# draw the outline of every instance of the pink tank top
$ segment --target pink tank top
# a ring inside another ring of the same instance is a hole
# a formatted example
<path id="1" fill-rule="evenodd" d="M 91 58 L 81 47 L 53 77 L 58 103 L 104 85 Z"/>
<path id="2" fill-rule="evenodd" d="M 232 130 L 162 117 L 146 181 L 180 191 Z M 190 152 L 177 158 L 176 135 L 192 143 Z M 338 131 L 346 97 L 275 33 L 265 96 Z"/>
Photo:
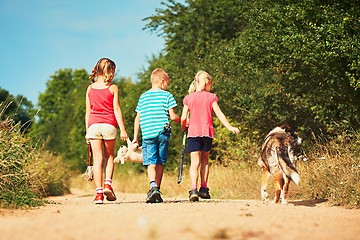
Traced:
<path id="1" fill-rule="evenodd" d="M 109 88 L 101 89 L 97 89 L 91 88 L 88 94 L 88 95 L 90 102 L 90 109 L 91 109 L 88 123 L 88 127 L 93 124 L 96 123 L 105 123 L 113 125 L 114 127 L 118 127 L 118 124 L 115 117 L 113 105 L 113 101 L 114 95 L 110 92 Z"/>
<path id="2" fill-rule="evenodd" d="M 214 94 L 206 91 L 198 91 L 193 93 L 192 93 L 184 98 L 183 104 L 188 106 L 190 114 L 189 126 L 188 131 L 188 137 L 208 137 L 213 138 L 214 136 L 213 118 L 212 112 L 213 114 L 212 104 L 216 101 L 218 101 L 218 97 Z"/>

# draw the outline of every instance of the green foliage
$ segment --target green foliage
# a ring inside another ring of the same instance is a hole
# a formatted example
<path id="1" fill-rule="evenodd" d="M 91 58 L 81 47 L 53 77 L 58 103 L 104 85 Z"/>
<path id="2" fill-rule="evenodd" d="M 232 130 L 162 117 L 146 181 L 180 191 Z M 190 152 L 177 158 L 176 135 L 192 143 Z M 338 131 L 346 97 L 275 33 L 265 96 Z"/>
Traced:
<path id="1" fill-rule="evenodd" d="M 84 69 L 78 70 L 64 69 L 56 72 L 47 83 L 47 87 L 44 93 L 40 94 L 38 105 L 41 109 L 36 122 L 31 130 L 31 134 L 36 140 L 41 139 L 47 139 L 46 148 L 50 150 L 56 155 L 61 154 L 72 169 L 85 168 L 87 156 L 86 158 L 85 129 L 85 97 L 86 89 L 89 83 L 88 75 Z"/>
<path id="2" fill-rule="evenodd" d="M 236 158 L 249 159 L 241 150 L 233 151 L 228 146 L 237 145 L 237 149 L 258 143 L 266 133 L 276 125 L 286 122 L 296 127 L 303 135 L 308 136 L 311 131 L 335 135 L 337 127 L 334 122 L 340 123 L 344 127 L 358 129 L 360 125 L 358 117 L 360 103 L 358 62 L 359 62 L 359 8 L 351 1 L 334 1 L 327 3 L 309 0 L 305 1 L 269 1 L 265 0 L 251 1 L 236 0 L 228 1 L 223 0 L 210 2 L 202 0 L 186 1 L 184 5 L 171 0 L 164 3 L 164 9 L 156 9 L 156 14 L 145 19 L 147 23 L 145 29 L 158 33 L 165 38 L 166 44 L 163 54 L 149 58 L 149 67 L 139 74 L 139 82 L 134 82 L 130 79 L 113 80 L 120 88 L 120 100 L 128 135 L 132 138 L 136 104 L 141 94 L 150 88 L 150 73 L 154 68 L 162 67 L 170 74 L 171 80 L 168 90 L 173 94 L 178 104 L 176 112 L 181 115 L 182 101 L 195 74 L 200 69 L 208 71 L 214 78 L 213 90 L 219 97 L 219 103 L 224 113 L 233 124 L 242 128 L 240 140 L 230 135 L 217 124 L 217 134 L 215 147 L 212 155 L 214 159 L 227 158 L 231 161 Z M 73 169 L 84 169 L 86 164 L 86 154 L 84 118 L 85 108 L 85 92 L 89 82 L 86 70 L 63 69 L 55 73 L 48 82 L 46 91 L 39 96 L 39 105 L 41 109 L 38 120 L 32 130 L 32 135 L 47 140 L 47 147 L 57 155 L 61 154 Z M 182 133 L 178 125 L 173 124 L 173 133 L 171 142 L 168 168 L 175 168 L 181 144 Z M 124 143 L 118 141 L 117 146 Z"/>
<path id="3" fill-rule="evenodd" d="M 35 111 L 31 102 L 24 97 L 20 95 L 16 96 L 11 95 L 7 90 L 3 89 L 0 86 L 0 100 L 1 106 L 0 106 L 2 110 L 0 114 L 0 120 L 4 120 L 8 118 L 14 119 L 15 123 L 16 123 L 20 122 L 22 129 L 23 132 L 26 132 L 31 125 L 32 123 L 30 116 L 33 116 Z"/>
<path id="4" fill-rule="evenodd" d="M 157 14 L 145 19 L 148 23 L 147 28 L 164 36 L 166 43 L 166 55 L 159 57 L 173 78 L 174 94 L 177 99 L 182 99 L 196 72 L 201 69 L 208 71 L 215 78 L 214 91 L 218 94 L 225 114 L 231 118 L 247 126 L 248 134 L 267 131 L 282 122 L 288 122 L 307 134 L 313 131 L 334 134 L 336 127 L 333 122 L 341 122 L 347 127 L 352 126 L 356 128 L 360 126 L 358 115 L 360 103 L 359 76 L 359 6 L 355 1 L 332 1 L 326 3 L 312 0 L 302 1 L 247 1 L 239 0 L 210 2 L 201 0 L 187 1 L 185 5 L 171 1 L 164 4 L 165 9 L 158 9 Z"/>
<path id="5" fill-rule="evenodd" d="M 216 130 L 215 137 L 213 141 L 213 146 L 210 157 L 212 164 L 219 164 L 225 166 L 234 165 L 240 165 L 248 167 L 252 165 L 255 161 L 258 151 L 258 143 L 252 139 L 246 136 L 245 127 L 243 126 L 237 126 L 236 123 L 229 120 L 230 124 L 239 128 L 240 130 L 240 134 L 236 135 L 232 133 L 225 127 L 221 123 L 216 117 L 214 121 L 214 126 Z"/>

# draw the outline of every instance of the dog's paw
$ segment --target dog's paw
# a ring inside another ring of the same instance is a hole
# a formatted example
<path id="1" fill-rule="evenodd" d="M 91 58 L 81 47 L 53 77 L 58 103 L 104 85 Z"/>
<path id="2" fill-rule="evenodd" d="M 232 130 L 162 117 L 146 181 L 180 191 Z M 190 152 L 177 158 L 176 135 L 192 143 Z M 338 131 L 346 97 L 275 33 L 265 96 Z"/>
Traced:
<path id="1" fill-rule="evenodd" d="M 262 191 L 261 194 L 263 204 L 268 204 L 269 200 L 268 193 L 266 191 Z"/>

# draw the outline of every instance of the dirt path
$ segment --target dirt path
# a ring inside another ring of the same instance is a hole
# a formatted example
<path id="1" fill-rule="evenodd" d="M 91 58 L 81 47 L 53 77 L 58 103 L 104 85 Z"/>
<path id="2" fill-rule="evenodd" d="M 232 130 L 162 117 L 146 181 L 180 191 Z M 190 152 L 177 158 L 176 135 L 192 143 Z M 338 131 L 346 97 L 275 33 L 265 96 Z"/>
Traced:
<path id="1" fill-rule="evenodd" d="M 118 194 L 118 200 L 113 203 L 107 202 L 103 205 L 95 205 L 91 203 L 93 197 L 91 193 L 73 189 L 71 195 L 50 198 L 51 204 L 32 210 L 0 210 L 0 239 L 22 240 L 45 239 L 59 240 L 92 239 L 100 240 L 135 239 L 238 239 L 267 239 L 271 240 L 292 239 L 360 239 L 360 211 L 328 206 L 327 202 L 305 201 L 291 201 L 288 206 L 276 205 L 263 205 L 260 201 L 250 200 L 206 200 L 196 203 L 190 203 L 185 196 L 181 198 L 164 198 L 165 202 L 161 204 L 146 204 L 144 200 L 145 194 Z"/>

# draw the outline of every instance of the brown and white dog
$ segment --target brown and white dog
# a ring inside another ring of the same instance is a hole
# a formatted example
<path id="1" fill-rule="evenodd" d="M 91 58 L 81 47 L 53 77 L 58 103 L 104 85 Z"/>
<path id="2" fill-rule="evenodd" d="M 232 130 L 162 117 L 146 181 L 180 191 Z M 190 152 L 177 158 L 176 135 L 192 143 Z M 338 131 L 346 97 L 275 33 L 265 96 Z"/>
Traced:
<path id="1" fill-rule="evenodd" d="M 300 177 L 296 169 L 295 164 L 297 159 L 297 155 L 302 139 L 298 137 L 292 128 L 288 125 L 282 125 L 271 130 L 267 135 L 261 149 L 261 155 L 258 160 L 258 164 L 262 168 L 261 191 L 261 196 L 263 203 L 267 203 L 269 198 L 266 190 L 269 177 L 272 176 L 275 184 L 275 197 L 273 203 L 278 203 L 281 198 L 281 204 L 287 204 L 288 193 L 289 185 L 291 180 L 298 185 L 300 181 Z"/>

